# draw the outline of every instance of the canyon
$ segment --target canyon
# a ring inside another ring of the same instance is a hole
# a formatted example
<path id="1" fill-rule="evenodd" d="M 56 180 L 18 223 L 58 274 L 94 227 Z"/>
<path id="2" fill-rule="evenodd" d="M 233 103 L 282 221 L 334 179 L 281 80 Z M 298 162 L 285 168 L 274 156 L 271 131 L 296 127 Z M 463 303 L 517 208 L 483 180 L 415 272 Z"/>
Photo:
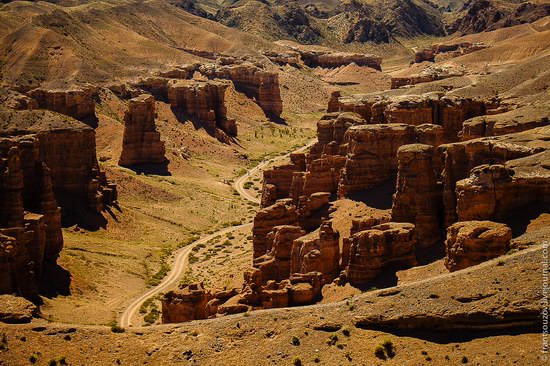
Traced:
<path id="1" fill-rule="evenodd" d="M 541 276 L 550 230 L 550 107 L 549 98 L 550 25 L 547 1 L 493 1 L 275 1 L 86 0 L 33 2 L 14 0 L 0 4 L 0 318 L 0 364 L 163 364 L 167 363 L 284 365 L 327 364 L 539 364 L 541 314 L 544 310 Z"/>

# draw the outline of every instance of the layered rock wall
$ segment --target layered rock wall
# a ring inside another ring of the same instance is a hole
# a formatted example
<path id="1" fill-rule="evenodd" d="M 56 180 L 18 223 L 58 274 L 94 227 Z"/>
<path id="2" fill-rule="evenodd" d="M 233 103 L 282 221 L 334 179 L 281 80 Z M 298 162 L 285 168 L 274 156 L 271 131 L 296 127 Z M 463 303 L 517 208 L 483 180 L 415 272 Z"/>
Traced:
<path id="1" fill-rule="evenodd" d="M 96 87 L 87 87 L 64 90 L 35 89 L 29 92 L 28 95 L 37 101 L 39 108 L 55 111 L 85 122 L 96 119 L 95 112 L 95 102 L 94 97 L 97 93 Z"/>
<path id="2" fill-rule="evenodd" d="M 415 228 L 413 224 L 405 223 L 394 223 L 392 222 L 375 226 L 368 230 L 358 232 L 350 238 L 351 245 L 349 257 L 349 261 L 346 265 L 346 270 L 345 277 L 353 286 L 364 286 L 374 279 L 385 267 L 391 263 L 398 263 L 402 265 L 412 266 L 416 265 L 415 249 L 417 241 L 417 237 Z"/>
<path id="3" fill-rule="evenodd" d="M 227 109 L 225 105 L 225 92 L 228 86 L 227 84 L 212 81 L 204 82 L 192 80 L 171 80 L 168 84 L 168 98 L 172 108 L 180 108 L 189 115 L 194 116 L 204 124 L 206 130 L 212 133 L 219 127 L 231 136 L 236 136 L 237 132 L 235 120 L 227 120 Z"/>
<path id="4" fill-rule="evenodd" d="M 433 165 L 433 147 L 429 145 L 413 144 L 400 147 L 397 153 L 398 159 L 398 171 L 396 192 L 393 197 L 392 214 L 392 219 L 397 222 L 409 222 L 415 224 L 418 236 L 418 247 L 430 247 L 441 242 L 442 223 L 440 222 L 441 214 L 442 193 L 437 184 L 436 174 Z"/>
<path id="5" fill-rule="evenodd" d="M 256 102 L 267 114 L 271 114 L 277 117 L 281 115 L 283 108 L 279 85 L 278 74 L 264 70 L 250 63 L 221 66 L 210 64 L 204 65 L 200 68 L 200 72 L 207 77 L 231 80 L 234 84 L 236 89 L 253 98 Z"/>

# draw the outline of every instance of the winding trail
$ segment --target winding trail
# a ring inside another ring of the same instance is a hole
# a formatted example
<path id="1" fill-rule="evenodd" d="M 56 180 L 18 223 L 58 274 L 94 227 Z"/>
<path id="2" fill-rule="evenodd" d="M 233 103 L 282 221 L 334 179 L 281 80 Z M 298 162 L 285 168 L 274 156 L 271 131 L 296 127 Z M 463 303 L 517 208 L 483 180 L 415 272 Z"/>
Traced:
<path id="1" fill-rule="evenodd" d="M 197 240 L 191 244 L 177 250 L 172 254 L 173 258 L 173 264 L 171 270 L 163 280 L 158 285 L 147 290 L 137 298 L 124 310 L 119 319 L 119 323 L 121 327 L 125 328 L 133 326 L 140 308 L 144 301 L 151 297 L 176 286 L 187 269 L 189 256 L 193 248 L 197 245 L 205 243 L 217 236 L 225 234 L 242 229 L 252 227 L 252 223 L 245 224 L 229 227 L 218 231 Z M 243 198 L 254 203 L 259 204 L 260 200 L 245 189 L 244 184 L 249 177 L 262 170 L 273 163 L 289 157 L 291 153 L 296 153 L 303 152 L 314 144 L 318 140 L 314 139 L 304 146 L 292 152 L 262 162 L 255 167 L 249 170 L 235 181 L 234 187 Z"/>

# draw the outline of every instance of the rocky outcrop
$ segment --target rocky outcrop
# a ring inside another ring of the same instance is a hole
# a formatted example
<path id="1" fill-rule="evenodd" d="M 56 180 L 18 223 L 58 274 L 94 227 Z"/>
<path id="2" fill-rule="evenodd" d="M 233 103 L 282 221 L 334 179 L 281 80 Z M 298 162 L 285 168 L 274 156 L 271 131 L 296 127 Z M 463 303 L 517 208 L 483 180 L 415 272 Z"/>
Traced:
<path id="1" fill-rule="evenodd" d="M 285 165 L 277 166 L 272 169 L 263 171 L 263 182 L 261 203 L 261 207 L 267 207 L 275 203 L 277 200 L 290 197 L 290 191 L 294 173 L 302 171 L 306 167 L 295 164 L 287 164 Z"/>
<path id="2" fill-rule="evenodd" d="M 324 284 L 331 283 L 340 274 L 340 256 L 339 233 L 333 229 L 331 221 L 324 221 L 318 230 L 306 236 L 297 239 L 293 242 L 290 264 L 290 270 L 292 274 L 299 273 L 305 274 L 311 272 L 318 272 L 322 274 Z"/>
<path id="3" fill-rule="evenodd" d="M 283 108 L 280 93 L 279 82 L 277 73 L 267 71 L 251 63 L 243 63 L 241 64 L 221 66 L 212 64 L 203 65 L 200 69 L 201 73 L 209 78 L 214 78 L 231 80 L 235 86 L 236 90 L 242 92 L 246 95 L 253 98 L 259 106 L 263 109 L 265 113 L 279 117 Z"/>
<path id="4" fill-rule="evenodd" d="M 393 197 L 392 214 L 392 219 L 397 222 L 409 222 L 415 224 L 417 230 L 418 240 L 417 247 L 430 247 L 441 242 L 442 223 L 440 223 L 442 198 L 433 166 L 433 147 L 429 145 L 413 144 L 400 147 L 397 153 L 398 161 L 398 171 L 396 192 Z"/>
<path id="5" fill-rule="evenodd" d="M 39 108 L 46 109 L 61 113 L 92 125 L 97 121 L 95 114 L 95 102 L 94 98 L 97 93 L 97 89 L 92 86 L 81 87 L 64 90 L 36 89 L 29 92 L 28 95 L 37 101 Z"/>
<path id="6" fill-rule="evenodd" d="M 300 63 L 300 56 L 298 52 L 294 51 L 284 52 L 267 51 L 262 53 L 272 62 L 279 65 L 289 65 L 294 67 L 298 67 Z"/>
<path id="7" fill-rule="evenodd" d="M 350 237 L 350 250 L 349 261 L 346 265 L 345 274 L 342 276 L 354 286 L 364 286 L 374 279 L 384 268 L 391 263 L 398 263 L 402 265 L 411 266 L 416 265 L 415 249 L 417 241 L 417 236 L 415 228 L 413 224 L 405 223 L 395 223 L 391 222 L 375 226 L 368 230 L 359 232 Z"/>
<path id="8" fill-rule="evenodd" d="M 451 272 L 469 267 L 500 256 L 506 254 L 509 249 L 512 236 L 512 230 L 505 225 L 489 221 L 461 221 L 450 226 L 447 231 L 445 265 Z"/>
<path id="9" fill-rule="evenodd" d="M 463 68 L 452 66 L 432 66 L 423 70 L 417 74 L 412 75 L 403 77 L 391 77 L 391 89 L 397 89 L 404 86 L 408 86 L 423 83 L 446 79 L 447 78 L 462 76 L 465 74 L 465 70 Z"/>
<path id="10" fill-rule="evenodd" d="M 299 273 L 302 271 L 291 271 L 291 260 L 293 256 L 292 252 L 295 239 L 298 239 L 306 234 L 299 226 L 286 226 L 277 226 L 266 236 L 267 248 L 267 254 L 255 259 L 253 263 L 254 267 L 258 268 L 262 273 L 262 279 L 263 283 L 272 280 L 279 282 L 289 278 L 292 273 Z"/>
<path id="11" fill-rule="evenodd" d="M 258 211 L 254 219 L 253 232 L 253 258 L 257 258 L 267 253 L 271 247 L 271 243 L 268 239 L 268 235 L 275 227 L 287 225 L 296 226 L 298 222 L 297 209 L 290 198 L 277 201 L 275 204 Z"/>
<path id="12" fill-rule="evenodd" d="M 458 221 L 457 210 L 457 182 L 469 178 L 471 170 L 478 166 L 485 164 L 503 164 L 508 161 L 532 156 L 543 149 L 544 144 L 543 140 L 547 134 L 547 126 L 515 134 L 496 137 L 471 140 L 464 142 L 443 145 L 439 147 L 440 153 L 444 158 L 444 168 L 442 179 L 444 187 L 443 195 L 444 207 L 444 222 L 446 227 Z M 466 209 L 467 202 L 463 198 L 463 209 L 461 209 L 463 220 L 470 216 L 469 220 L 477 219 L 484 220 L 494 220 L 494 211 L 487 211 L 486 208 L 495 205 L 495 200 L 479 201 L 480 205 L 488 205 L 479 212 L 484 212 L 483 217 L 473 217 L 465 212 L 473 212 L 477 210 Z M 477 174 L 485 179 L 492 176 L 491 169 L 483 168 Z M 485 186 L 492 181 L 492 177 L 484 183 L 479 179 L 474 177 L 472 188 L 479 185 Z M 546 172 L 536 160 L 533 168 L 542 173 Z M 513 199 L 522 204 L 527 204 L 516 196 L 512 195 Z M 505 173 L 501 168 L 497 168 L 499 173 Z M 519 164 L 524 160 L 518 160 Z M 468 184 L 462 186 L 467 188 Z M 505 179 L 506 174 L 501 178 Z M 527 171 L 527 166 L 523 169 Z M 477 191 L 473 189 L 471 193 Z"/>
<path id="13" fill-rule="evenodd" d="M 347 159 L 341 175 L 338 191 L 339 197 L 344 197 L 353 192 L 360 191 L 380 185 L 397 174 L 397 151 L 400 146 L 418 142 L 420 132 L 412 125 L 400 124 L 376 125 L 353 126 L 346 133 L 346 141 L 348 145 Z"/>
<path id="14" fill-rule="evenodd" d="M 443 55 L 452 57 L 456 57 L 478 51 L 490 47 L 482 43 L 478 43 L 463 42 L 459 43 L 435 44 L 428 48 L 419 51 L 415 53 L 415 63 L 421 63 L 427 61 L 432 62 L 436 61 L 437 55 Z"/>
<path id="15" fill-rule="evenodd" d="M 312 68 L 320 67 L 330 69 L 348 65 L 353 63 L 359 66 L 363 66 L 372 68 L 381 71 L 382 58 L 379 56 L 371 54 L 366 54 L 343 52 L 339 52 L 315 50 L 306 50 L 294 48 L 299 52 L 304 64 Z"/>
<path id="16" fill-rule="evenodd" d="M 333 94 L 329 102 L 329 110 L 334 111 L 345 111 L 358 113 L 364 118 L 367 124 L 404 123 L 417 125 L 427 123 L 443 126 L 445 142 L 454 142 L 459 140 L 459 136 L 462 132 L 463 122 L 471 118 L 484 115 L 498 105 L 498 101 L 492 100 L 481 100 L 470 98 L 464 98 L 444 96 L 433 94 L 399 96 L 389 98 L 384 96 L 370 95 L 363 96 L 359 95 L 348 97 L 339 97 L 338 94 Z"/>
<path id="17" fill-rule="evenodd" d="M 38 307 L 31 302 L 21 297 L 10 295 L 4 295 L 0 295 L 0 322 L 11 324 L 29 323 L 38 313 Z"/>
<path id="18" fill-rule="evenodd" d="M 213 298 L 212 293 L 204 288 L 202 284 L 193 284 L 182 287 L 177 291 L 170 291 L 164 295 L 162 303 L 162 323 L 177 323 L 200 319 L 206 319 L 210 314 L 207 313 L 207 305 Z"/>
<path id="19" fill-rule="evenodd" d="M 469 178 L 457 182 L 456 187 L 457 202 L 456 207 L 458 221 L 477 220 L 489 220 L 504 221 L 509 215 L 518 216 L 524 210 L 529 211 L 529 206 L 550 204 L 550 170 L 548 164 L 550 152 L 546 151 L 534 155 L 506 162 L 505 164 L 481 165 L 471 170 Z"/>
<path id="20" fill-rule="evenodd" d="M 45 163 L 39 160 L 38 142 L 35 136 L 25 136 L 16 138 L 0 138 L 0 293 L 15 293 L 34 300 L 37 295 L 37 283 L 42 277 L 44 262 L 55 263 L 63 246 L 63 239 L 61 229 L 61 214 L 53 193 L 50 172 Z"/>
<path id="21" fill-rule="evenodd" d="M 256 268 L 252 268 L 245 273 L 245 281 L 243 287 L 240 291 L 234 289 L 217 291 L 205 289 L 202 284 L 193 284 L 184 286 L 177 290 L 169 292 L 162 297 L 162 323 L 174 323 L 200 319 L 212 318 L 227 315 L 241 313 L 251 310 L 277 308 L 292 306 L 308 305 L 318 301 L 321 297 L 322 278 L 320 273 L 315 272 L 291 275 L 289 279 L 278 282 L 272 280 L 264 281 L 262 277 L 262 271 Z"/>
<path id="22" fill-rule="evenodd" d="M 131 166 L 139 164 L 156 163 L 161 163 L 165 161 L 165 149 L 164 144 L 160 138 L 160 133 L 156 130 L 155 119 L 155 100 L 153 96 L 144 94 L 129 101 L 129 105 L 124 117 L 125 128 L 123 138 L 123 146 L 121 155 L 119 161 L 119 165 L 124 166 Z"/>
<path id="23" fill-rule="evenodd" d="M 541 110 L 544 106 L 540 108 L 527 106 L 506 112 L 493 115 L 480 116 L 469 119 L 464 122 L 461 137 L 463 141 L 484 137 L 497 136 L 525 131 L 539 127 L 546 126 L 550 124 L 549 118 L 547 110 Z"/>
<path id="24" fill-rule="evenodd" d="M 171 107 L 175 109 L 180 109 L 190 116 L 196 117 L 199 121 L 203 123 L 205 128 L 208 132 L 213 133 L 218 128 L 223 129 L 229 136 L 236 136 L 237 132 L 235 120 L 227 120 L 227 109 L 225 105 L 225 91 L 229 85 L 211 81 L 205 82 L 193 80 L 170 80 L 168 83 L 168 97 Z"/>

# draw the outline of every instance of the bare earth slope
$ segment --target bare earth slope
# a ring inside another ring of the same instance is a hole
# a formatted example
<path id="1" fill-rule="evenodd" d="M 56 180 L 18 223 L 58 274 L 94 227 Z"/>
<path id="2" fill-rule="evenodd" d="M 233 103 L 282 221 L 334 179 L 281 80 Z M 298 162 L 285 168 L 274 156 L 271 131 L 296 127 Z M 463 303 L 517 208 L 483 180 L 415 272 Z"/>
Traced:
<path id="1" fill-rule="evenodd" d="M 387 338 L 393 343 L 395 356 L 383 364 L 392 365 L 422 365 L 429 355 L 433 364 L 460 364 L 465 357 L 467 363 L 509 365 L 513 364 L 532 365 L 538 364 L 540 336 L 527 328 L 538 322 L 540 290 L 539 283 L 542 249 L 538 247 L 458 272 L 415 283 L 372 292 L 349 299 L 345 302 L 299 308 L 262 311 L 205 321 L 197 321 L 179 325 L 162 326 L 129 331 L 124 334 L 115 334 L 104 328 L 92 327 L 73 327 L 37 322 L 29 325 L 11 326 L 0 325 L 0 329 L 7 334 L 8 350 L 0 356 L 17 364 L 24 364 L 32 352 L 37 353 L 42 360 L 57 359 L 64 354 L 70 363 L 108 364 L 112 363 L 133 364 L 151 363 L 160 365 L 187 360 L 199 365 L 229 364 L 246 365 L 290 364 L 295 357 L 308 364 L 318 358 L 322 364 L 377 364 L 381 362 L 374 354 L 374 349 Z M 472 338 L 470 332 L 475 329 L 480 337 Z M 528 327 L 519 333 L 514 330 Z M 299 339 L 291 344 L 293 337 Z"/>

